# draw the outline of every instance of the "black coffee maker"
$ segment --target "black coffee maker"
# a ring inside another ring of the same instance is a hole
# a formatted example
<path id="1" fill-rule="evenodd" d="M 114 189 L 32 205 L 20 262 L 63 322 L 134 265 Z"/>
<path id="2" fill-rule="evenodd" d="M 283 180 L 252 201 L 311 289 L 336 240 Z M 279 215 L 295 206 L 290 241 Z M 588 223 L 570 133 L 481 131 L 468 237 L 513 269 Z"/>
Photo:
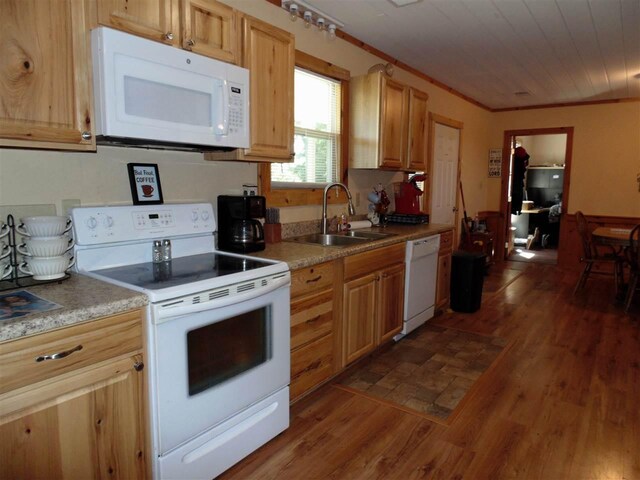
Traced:
<path id="1" fill-rule="evenodd" d="M 260 251 L 265 249 L 264 231 L 262 224 L 258 219 L 266 216 L 266 199 L 262 196 L 242 196 L 220 195 L 218 199 L 218 249 L 227 251 L 245 253 Z"/>

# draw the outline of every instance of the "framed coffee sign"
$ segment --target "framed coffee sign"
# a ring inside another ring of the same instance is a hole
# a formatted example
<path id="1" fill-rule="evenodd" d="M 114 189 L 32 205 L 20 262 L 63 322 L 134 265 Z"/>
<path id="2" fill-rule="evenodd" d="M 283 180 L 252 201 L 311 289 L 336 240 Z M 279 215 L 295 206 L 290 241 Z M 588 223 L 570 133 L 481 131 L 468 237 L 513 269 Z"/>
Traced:
<path id="1" fill-rule="evenodd" d="M 144 205 L 163 204 L 163 198 L 157 164 L 147 164 L 129 163 L 127 165 L 131 190 L 134 205 L 146 204 Z"/>

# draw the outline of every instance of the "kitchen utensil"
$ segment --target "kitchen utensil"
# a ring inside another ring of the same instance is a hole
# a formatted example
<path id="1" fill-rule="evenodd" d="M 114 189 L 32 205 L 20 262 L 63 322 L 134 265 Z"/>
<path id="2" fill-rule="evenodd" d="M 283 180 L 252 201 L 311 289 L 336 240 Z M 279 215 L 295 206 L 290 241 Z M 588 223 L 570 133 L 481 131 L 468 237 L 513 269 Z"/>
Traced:
<path id="1" fill-rule="evenodd" d="M 58 256 L 50 257 L 31 257 L 28 261 L 21 263 L 18 267 L 19 271 L 28 275 L 32 275 L 34 280 L 50 280 L 63 277 L 66 270 L 75 264 L 75 258 L 67 254 Z"/>
<path id="2" fill-rule="evenodd" d="M 74 240 L 65 235 L 54 237 L 38 237 L 28 238 L 21 244 L 17 248 L 18 252 L 25 256 L 42 257 L 54 257 L 62 255 L 74 246 Z"/>
<path id="3" fill-rule="evenodd" d="M 21 224 L 16 227 L 16 231 L 24 236 L 33 237 L 54 237 L 59 236 L 71 229 L 71 220 L 65 216 L 34 216 L 32 217 L 25 217 L 21 219 Z"/>

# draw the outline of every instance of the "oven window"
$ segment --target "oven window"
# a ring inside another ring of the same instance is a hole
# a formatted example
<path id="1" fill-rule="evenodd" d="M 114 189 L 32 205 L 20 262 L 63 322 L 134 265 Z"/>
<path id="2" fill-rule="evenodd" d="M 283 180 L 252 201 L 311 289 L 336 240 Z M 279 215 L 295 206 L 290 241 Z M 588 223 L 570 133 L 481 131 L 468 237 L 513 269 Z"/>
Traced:
<path id="1" fill-rule="evenodd" d="M 267 306 L 187 332 L 187 339 L 189 383 L 189 396 L 194 395 L 210 388 L 268 361 L 272 357 L 271 346 L 271 307 Z"/>

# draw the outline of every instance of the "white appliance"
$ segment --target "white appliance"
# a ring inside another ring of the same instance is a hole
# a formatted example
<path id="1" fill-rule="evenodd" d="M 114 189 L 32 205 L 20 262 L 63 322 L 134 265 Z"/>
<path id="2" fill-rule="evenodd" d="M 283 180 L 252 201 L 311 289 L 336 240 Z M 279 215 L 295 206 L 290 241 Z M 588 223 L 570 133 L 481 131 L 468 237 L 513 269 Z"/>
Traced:
<path id="1" fill-rule="evenodd" d="M 405 261 L 406 270 L 405 277 L 404 308 L 404 322 L 402 331 L 393 338 L 397 341 L 426 322 L 434 316 L 434 310 L 437 274 L 437 260 L 440 243 L 440 234 L 407 242 L 406 246 Z"/>
<path id="2" fill-rule="evenodd" d="M 288 427 L 290 364 L 289 346 L 290 320 L 289 314 L 290 276 L 286 263 L 215 251 L 213 232 L 217 226 L 211 204 L 186 204 L 181 205 L 98 207 L 81 207 L 70 210 L 74 228 L 76 267 L 80 273 L 108 282 L 146 293 L 150 302 L 145 313 L 145 326 L 152 440 L 153 479 L 212 479 Z M 172 262 L 152 263 L 153 240 L 170 239 L 173 257 Z"/>
<path id="3" fill-rule="evenodd" d="M 240 67 L 105 27 L 98 27 L 91 32 L 92 44 L 96 131 L 98 141 L 153 146 L 159 145 L 249 148 L 249 70 Z"/>

